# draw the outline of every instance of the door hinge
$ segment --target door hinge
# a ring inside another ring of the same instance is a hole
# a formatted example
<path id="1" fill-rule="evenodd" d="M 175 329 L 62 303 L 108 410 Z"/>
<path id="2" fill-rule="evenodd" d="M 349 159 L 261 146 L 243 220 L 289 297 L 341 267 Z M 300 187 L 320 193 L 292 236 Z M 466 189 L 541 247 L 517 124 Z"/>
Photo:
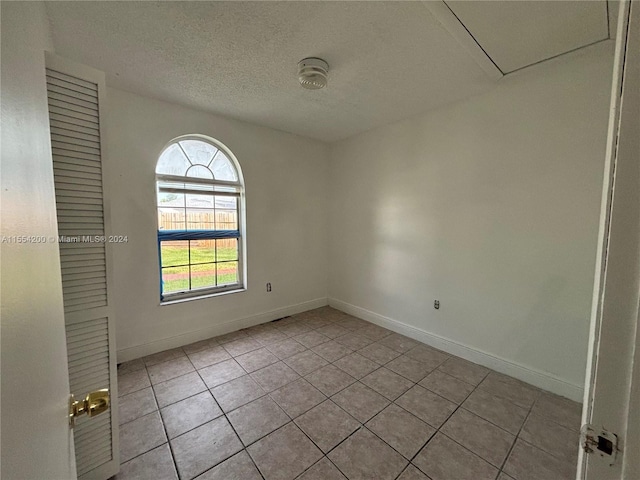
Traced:
<path id="1" fill-rule="evenodd" d="M 588 454 L 594 454 L 608 462 L 610 466 L 614 465 L 616 461 L 618 450 L 618 436 L 614 433 L 608 431 L 603 428 L 597 428 L 589 424 L 584 424 L 581 429 L 580 441 L 582 449 Z"/>

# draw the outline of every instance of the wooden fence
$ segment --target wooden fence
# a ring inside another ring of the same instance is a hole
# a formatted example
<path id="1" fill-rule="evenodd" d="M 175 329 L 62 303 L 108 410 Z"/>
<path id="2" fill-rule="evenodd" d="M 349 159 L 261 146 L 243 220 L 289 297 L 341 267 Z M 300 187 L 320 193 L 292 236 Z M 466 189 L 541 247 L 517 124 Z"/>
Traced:
<path id="1" fill-rule="evenodd" d="M 187 212 L 186 218 L 189 229 L 208 230 L 238 230 L 237 216 L 237 212 L 233 211 L 212 211 L 210 212 Z M 159 226 L 161 230 L 185 230 L 185 212 L 171 212 L 161 211 L 159 214 Z M 229 239 L 227 240 L 218 240 L 218 247 L 235 247 L 236 243 L 236 239 Z M 210 247 L 214 246 L 215 240 L 199 240 L 198 245 Z"/>

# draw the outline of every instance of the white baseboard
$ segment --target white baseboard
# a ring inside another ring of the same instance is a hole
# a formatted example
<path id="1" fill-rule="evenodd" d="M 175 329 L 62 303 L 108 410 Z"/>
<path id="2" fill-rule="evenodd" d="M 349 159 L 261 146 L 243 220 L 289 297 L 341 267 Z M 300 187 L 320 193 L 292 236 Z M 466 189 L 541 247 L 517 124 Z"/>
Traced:
<path id="1" fill-rule="evenodd" d="M 583 399 L 584 387 L 570 383 L 555 376 L 479 350 L 444 337 L 439 336 L 365 309 L 334 298 L 329 298 L 329 305 L 337 309 L 409 337 L 431 346 L 504 374 L 518 379 L 542 389 L 581 403 Z"/>
<path id="2" fill-rule="evenodd" d="M 291 305 L 274 310 L 256 314 L 246 317 L 239 318 L 223 323 L 210 326 L 206 328 L 136 346 L 124 348 L 117 351 L 117 362 L 120 363 L 139 358 L 169 349 L 184 346 L 202 340 L 221 335 L 259 324 L 271 321 L 305 311 L 328 305 L 328 299 L 325 297 L 297 304 Z"/>

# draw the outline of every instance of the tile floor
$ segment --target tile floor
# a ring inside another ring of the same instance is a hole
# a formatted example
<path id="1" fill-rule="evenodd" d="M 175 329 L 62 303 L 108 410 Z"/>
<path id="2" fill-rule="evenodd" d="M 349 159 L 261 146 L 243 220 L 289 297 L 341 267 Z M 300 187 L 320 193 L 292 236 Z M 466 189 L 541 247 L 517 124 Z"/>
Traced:
<path id="1" fill-rule="evenodd" d="M 581 407 L 577 404 L 328 307 L 321 308 L 119 365 L 121 470 L 116 479 L 281 480 L 351 480 L 364 479 L 387 480 L 551 480 L 574 479 Z"/>

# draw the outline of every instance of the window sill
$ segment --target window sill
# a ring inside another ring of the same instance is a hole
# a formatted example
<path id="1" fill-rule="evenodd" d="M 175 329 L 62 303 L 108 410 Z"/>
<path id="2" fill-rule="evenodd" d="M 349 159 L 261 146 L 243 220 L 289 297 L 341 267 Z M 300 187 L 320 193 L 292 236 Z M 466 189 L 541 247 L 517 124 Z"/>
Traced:
<path id="1" fill-rule="evenodd" d="M 170 305 L 182 303 L 191 301 L 204 299 L 226 295 L 245 292 L 247 291 L 247 287 L 239 287 L 234 289 L 218 292 L 205 293 L 201 295 L 187 296 L 183 297 L 171 298 L 164 300 L 160 300 L 160 306 Z"/>

